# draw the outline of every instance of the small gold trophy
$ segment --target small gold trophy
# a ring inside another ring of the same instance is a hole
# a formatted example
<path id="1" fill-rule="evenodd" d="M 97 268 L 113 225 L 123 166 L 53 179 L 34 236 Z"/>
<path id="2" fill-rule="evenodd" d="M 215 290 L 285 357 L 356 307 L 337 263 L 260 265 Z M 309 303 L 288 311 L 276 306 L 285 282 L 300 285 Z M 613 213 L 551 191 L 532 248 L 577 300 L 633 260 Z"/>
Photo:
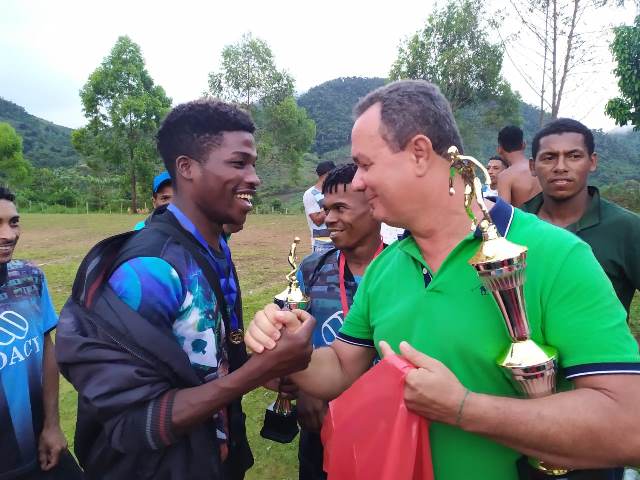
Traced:
<path id="1" fill-rule="evenodd" d="M 527 318 L 523 288 L 525 277 L 527 247 L 513 243 L 501 236 L 492 220 L 481 193 L 482 183 L 475 173 L 476 166 L 482 171 L 486 185 L 490 184 L 490 178 L 484 166 L 473 157 L 461 155 L 455 146 L 448 149 L 451 162 L 449 186 L 451 196 L 455 193 L 453 187 L 453 178 L 457 172 L 464 180 L 464 203 L 467 213 L 471 219 L 471 230 L 479 227 L 483 238 L 479 249 L 469 262 L 476 270 L 484 287 L 491 292 L 501 312 L 511 343 L 496 362 L 522 395 L 531 398 L 548 396 L 555 392 L 558 353 L 556 349 L 550 346 L 537 344 L 531 338 L 530 326 Z M 567 470 L 549 466 L 538 460 L 529 458 L 529 464 L 551 476 L 567 474 Z M 472 210 L 473 199 L 477 203 L 483 214 L 483 218 L 478 222 Z"/>
<path id="2" fill-rule="evenodd" d="M 292 404 L 291 400 L 283 398 L 279 393 L 276 401 L 266 409 L 265 414 L 264 423 L 260 433 L 262 437 L 282 443 L 289 443 L 294 439 L 298 432 L 297 417 L 295 408 Z M 307 310 L 310 304 L 309 298 L 301 291 L 296 276 L 297 271 L 296 254 L 297 247 L 300 242 L 300 237 L 295 237 L 291 245 L 288 258 L 288 262 L 292 269 L 286 276 L 288 283 L 288 287 L 282 292 L 274 297 L 274 303 L 281 308 L 290 310 L 297 309 Z"/>

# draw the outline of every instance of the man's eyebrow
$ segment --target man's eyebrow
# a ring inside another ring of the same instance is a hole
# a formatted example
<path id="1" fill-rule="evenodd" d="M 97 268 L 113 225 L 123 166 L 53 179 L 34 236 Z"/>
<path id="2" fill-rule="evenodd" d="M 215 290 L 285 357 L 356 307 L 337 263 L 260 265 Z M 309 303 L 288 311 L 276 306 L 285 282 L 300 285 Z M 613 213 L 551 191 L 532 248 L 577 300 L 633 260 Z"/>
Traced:
<path id="1" fill-rule="evenodd" d="M 356 155 L 352 156 L 352 159 L 356 165 L 359 163 L 359 160 L 369 160 L 369 159 L 366 155 L 362 154 L 358 154 L 360 155 Z"/>
<path id="2" fill-rule="evenodd" d="M 245 151 L 235 151 L 233 152 L 232 153 L 232 157 L 239 157 L 243 159 L 244 160 L 253 160 L 257 157 Z M 231 161 L 235 158 L 230 158 Z"/>

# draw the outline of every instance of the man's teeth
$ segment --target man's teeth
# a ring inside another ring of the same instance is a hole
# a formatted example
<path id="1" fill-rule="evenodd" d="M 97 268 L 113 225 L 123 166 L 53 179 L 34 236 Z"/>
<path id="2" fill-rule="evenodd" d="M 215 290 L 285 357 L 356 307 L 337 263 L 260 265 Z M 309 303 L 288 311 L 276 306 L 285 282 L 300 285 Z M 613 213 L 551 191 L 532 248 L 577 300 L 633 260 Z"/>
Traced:
<path id="1" fill-rule="evenodd" d="M 237 194 L 236 197 L 237 198 L 245 200 L 251 202 L 253 195 L 249 194 Z"/>

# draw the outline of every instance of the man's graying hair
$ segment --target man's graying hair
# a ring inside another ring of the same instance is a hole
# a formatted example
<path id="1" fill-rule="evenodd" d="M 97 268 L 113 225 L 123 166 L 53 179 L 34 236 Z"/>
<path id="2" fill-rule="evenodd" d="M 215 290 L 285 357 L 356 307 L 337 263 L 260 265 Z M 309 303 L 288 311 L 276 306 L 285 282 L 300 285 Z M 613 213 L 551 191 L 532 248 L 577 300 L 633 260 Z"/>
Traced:
<path id="1" fill-rule="evenodd" d="M 462 142 L 449 103 L 435 85 L 423 80 L 401 80 L 386 85 L 371 92 L 358 102 L 354 109 L 354 115 L 356 119 L 372 106 L 378 103 L 381 105 L 381 121 L 383 129 L 381 133 L 383 137 L 392 150 L 398 151 L 404 148 L 415 135 L 422 134 L 429 138 L 435 151 L 440 155 L 445 157 L 450 146 L 455 146 L 462 152 Z"/>

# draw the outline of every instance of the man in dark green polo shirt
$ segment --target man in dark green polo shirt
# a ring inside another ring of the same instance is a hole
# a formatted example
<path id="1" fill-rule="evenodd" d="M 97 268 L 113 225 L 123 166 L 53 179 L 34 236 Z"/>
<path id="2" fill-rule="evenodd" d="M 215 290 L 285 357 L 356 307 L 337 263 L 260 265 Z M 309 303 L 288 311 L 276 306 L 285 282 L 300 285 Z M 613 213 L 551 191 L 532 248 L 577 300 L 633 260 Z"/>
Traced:
<path id="1" fill-rule="evenodd" d="M 640 216 L 602 198 L 597 188 L 588 185 L 589 174 L 596 170 L 598 158 L 595 152 L 594 138 L 591 131 L 580 122 L 570 119 L 559 119 L 548 124 L 535 135 L 532 144 L 531 172 L 540 182 L 543 191 L 521 207 L 524 211 L 536 214 L 540 218 L 574 233 L 591 246 L 595 256 L 611 281 L 618 297 L 628 313 L 635 291 L 640 289 Z"/>
<path id="2" fill-rule="evenodd" d="M 356 119 L 352 132 L 352 155 L 358 168 L 351 187 L 364 192 L 375 219 L 411 230 L 411 236 L 390 246 L 370 264 L 337 338 L 329 347 L 315 349 L 308 369 L 291 376 L 301 389 L 319 398 L 334 399 L 367 370 L 378 348 L 385 355 L 398 350 L 418 368 L 406 376 L 404 401 L 408 408 L 430 420 L 430 434 L 435 480 L 517 480 L 516 460 L 522 454 L 574 469 L 593 469 L 640 463 L 640 358 L 638 347 L 626 324 L 626 316 L 611 285 L 587 245 L 577 237 L 499 200 L 488 205 L 497 228 L 511 241 L 528 246 L 527 282 L 524 289 L 533 340 L 555 346 L 560 352 L 560 393 L 539 399 L 521 399 L 495 363 L 510 341 L 495 300 L 485 292 L 468 260 L 478 248 L 481 240 L 469 230 L 469 220 L 463 207 L 463 182 L 456 176 L 454 196 L 449 195 L 449 163 L 446 152 L 452 144 L 461 149 L 461 140 L 449 105 L 436 86 L 424 81 L 393 82 L 368 94 L 355 108 Z M 286 312 L 269 305 L 255 316 L 245 336 L 248 347 L 258 353 L 274 346 L 264 338 L 279 338 L 281 328 L 294 329 L 311 316 L 303 311 Z M 620 479 L 620 468 L 603 472 L 591 472 L 579 478 Z M 625 441 L 620 443 L 620 432 L 625 430 Z"/>

